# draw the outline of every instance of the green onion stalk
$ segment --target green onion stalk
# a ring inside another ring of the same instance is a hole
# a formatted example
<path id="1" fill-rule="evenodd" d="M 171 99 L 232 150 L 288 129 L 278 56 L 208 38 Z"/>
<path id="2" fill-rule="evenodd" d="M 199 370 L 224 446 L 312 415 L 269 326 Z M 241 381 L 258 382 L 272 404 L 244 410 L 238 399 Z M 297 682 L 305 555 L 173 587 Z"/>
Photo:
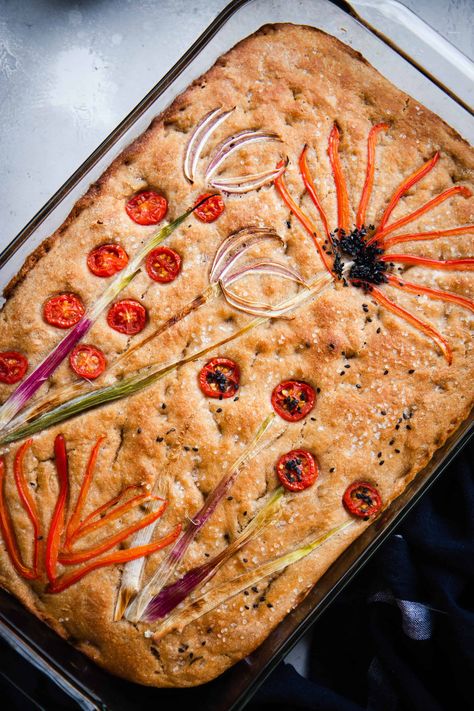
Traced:
<path id="1" fill-rule="evenodd" d="M 146 243 L 129 263 L 115 278 L 80 320 L 66 335 L 48 355 L 13 392 L 0 408 L 0 431 L 5 429 L 12 420 L 25 406 L 45 381 L 49 378 L 68 355 L 77 343 L 85 336 L 101 313 L 134 278 L 140 270 L 140 265 L 150 252 L 170 236 L 193 211 L 208 198 L 204 199 L 171 222 L 163 227 L 153 236 Z"/>
<path id="2" fill-rule="evenodd" d="M 132 376 L 126 377 L 110 385 L 101 387 L 91 391 L 81 393 L 47 411 L 35 416 L 29 421 L 25 422 L 23 417 L 13 421 L 9 430 L 0 436 L 0 445 L 6 445 L 68 420 L 73 417 L 102 406 L 136 394 L 150 387 L 166 376 L 182 367 L 203 357 L 212 351 L 240 338 L 249 332 L 274 318 L 274 312 L 280 316 L 296 309 L 324 291 L 333 283 L 333 276 L 323 272 L 297 294 L 274 307 L 268 316 L 257 317 L 232 334 L 206 347 L 183 358 L 166 365 L 160 363 L 151 365 Z M 75 386 L 66 391 L 73 393 Z"/>
<path id="3" fill-rule="evenodd" d="M 158 640 L 173 631 L 181 631 L 184 627 L 233 597 L 244 590 L 257 584 L 262 580 L 276 573 L 306 557 L 331 538 L 354 524 L 354 520 L 349 520 L 336 526 L 309 543 L 276 558 L 207 591 L 200 597 L 192 600 L 182 607 L 177 608 L 160 622 L 154 634 L 154 639 Z M 151 609 L 149 621 L 157 621 L 156 617 Z"/>

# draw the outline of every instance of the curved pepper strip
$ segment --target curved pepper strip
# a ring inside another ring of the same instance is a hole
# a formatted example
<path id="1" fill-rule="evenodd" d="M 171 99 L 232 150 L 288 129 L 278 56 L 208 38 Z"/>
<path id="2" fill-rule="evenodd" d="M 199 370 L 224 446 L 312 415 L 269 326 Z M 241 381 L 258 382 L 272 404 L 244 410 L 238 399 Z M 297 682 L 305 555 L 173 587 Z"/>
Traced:
<path id="1" fill-rule="evenodd" d="M 388 123 L 380 123 L 373 126 L 369 133 L 367 144 L 367 164 L 365 181 L 361 196 L 356 219 L 356 225 L 358 229 L 362 228 L 365 223 L 367 209 L 373 188 L 375 169 L 375 148 L 378 135 L 381 131 L 390 129 Z"/>
<path id="2" fill-rule="evenodd" d="M 441 153 L 437 152 L 426 162 L 409 176 L 403 180 L 393 195 L 381 219 L 378 230 L 380 234 L 384 229 L 391 214 L 400 200 L 408 191 L 412 187 L 428 174 L 435 166 L 439 159 Z"/>
<path id="3" fill-rule="evenodd" d="M 87 561 L 104 553 L 125 540 L 127 538 L 138 531 L 155 522 L 163 513 L 168 503 L 157 497 L 152 498 L 163 501 L 162 506 L 156 511 L 145 516 L 137 522 L 108 537 L 101 543 L 91 548 L 69 553 L 67 552 L 60 554 L 58 560 L 63 565 L 75 565 Z"/>
<path id="4" fill-rule="evenodd" d="M 317 194 L 315 186 L 307 164 L 306 155 L 308 147 L 307 143 L 304 147 L 299 159 L 299 167 L 302 178 L 307 191 L 313 203 L 318 211 L 327 236 L 331 241 L 331 236 L 327 216 L 323 208 L 318 195 Z"/>
<path id="5" fill-rule="evenodd" d="M 339 153 L 340 132 L 336 123 L 334 123 L 329 139 L 328 152 L 333 174 L 336 189 L 338 216 L 338 228 L 346 233 L 350 232 L 349 225 L 349 204 L 346 181 L 342 170 Z"/>
<path id="6" fill-rule="evenodd" d="M 278 192 L 287 206 L 296 217 L 312 238 L 321 259 L 325 267 L 330 274 L 332 274 L 332 270 L 327 256 L 323 250 L 317 236 L 317 228 L 296 203 L 289 193 L 282 176 L 281 176 L 274 181 L 274 184 Z"/>
<path id="7" fill-rule="evenodd" d="M 33 580 L 38 577 L 38 572 L 24 564 L 19 551 L 17 542 L 13 527 L 6 505 L 4 492 L 5 472 L 5 461 L 3 457 L 0 460 L 0 530 L 8 552 L 12 564 L 19 575 L 26 579 Z"/>
<path id="8" fill-rule="evenodd" d="M 432 298 L 454 303 L 473 312 L 474 312 L 474 302 L 473 300 L 454 293 L 428 287 L 407 281 L 394 275 L 387 275 L 386 277 L 390 285 L 405 291 L 419 295 L 426 295 Z"/>
<path id="9" fill-rule="evenodd" d="M 76 583 L 91 572 L 99 568 L 111 565 L 125 563 L 138 558 L 147 556 L 167 546 L 175 541 L 181 531 L 181 524 L 178 524 L 172 532 L 158 541 L 149 544 L 115 552 L 91 562 L 82 568 L 71 573 L 65 574 L 50 582 L 46 592 L 53 593 L 59 593 Z"/>
<path id="10" fill-rule="evenodd" d="M 383 240 L 389 234 L 411 222 L 430 211 L 452 197 L 458 194 L 466 198 L 471 196 L 472 192 L 466 186 L 457 185 L 446 190 L 430 200 L 419 208 L 382 229 L 381 226 L 368 243 L 369 245 L 373 242 Z"/>
<path id="11" fill-rule="evenodd" d="M 42 549 L 42 544 L 40 520 L 36 503 L 32 496 L 24 475 L 24 470 L 23 463 L 26 452 L 32 443 L 32 439 L 29 439 L 20 447 L 15 457 L 14 464 L 14 475 L 16 485 L 20 499 L 33 527 L 34 538 L 33 549 L 33 570 L 36 576 L 38 576 L 39 566 Z"/>
<path id="12" fill-rule="evenodd" d="M 59 493 L 51 521 L 49 532 L 46 544 L 46 550 L 45 563 L 46 573 L 50 583 L 53 583 L 56 577 L 56 570 L 61 542 L 61 539 L 64 529 L 65 510 L 69 487 L 68 484 L 68 465 L 65 441 L 63 435 L 58 435 L 55 440 L 54 445 L 57 472 L 59 483 Z"/>
<path id="13" fill-rule="evenodd" d="M 385 295 L 375 286 L 371 286 L 369 292 L 373 298 L 386 308 L 412 325 L 413 327 L 422 332 L 436 343 L 442 352 L 449 365 L 452 363 L 452 349 L 443 337 L 434 327 L 418 318 L 413 315 L 408 311 L 394 302 Z"/>

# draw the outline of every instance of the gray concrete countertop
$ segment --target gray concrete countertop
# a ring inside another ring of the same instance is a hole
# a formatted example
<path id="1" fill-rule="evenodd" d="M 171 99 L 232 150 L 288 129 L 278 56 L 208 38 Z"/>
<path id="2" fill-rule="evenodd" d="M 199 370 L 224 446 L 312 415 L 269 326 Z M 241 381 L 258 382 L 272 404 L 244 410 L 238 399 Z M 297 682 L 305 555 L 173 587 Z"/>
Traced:
<path id="1" fill-rule="evenodd" d="M 0 185 L 0 250 L 4 248 L 47 200 L 170 68 L 225 6 L 229 0 L 83 0 L 75 3 L 64 0 L 0 0 L 0 164 L 3 170 Z M 474 56 L 474 36 L 472 32 L 473 0 L 403 0 L 406 4 L 468 56 Z M 304 672 L 305 645 L 303 640 L 286 659 Z"/>

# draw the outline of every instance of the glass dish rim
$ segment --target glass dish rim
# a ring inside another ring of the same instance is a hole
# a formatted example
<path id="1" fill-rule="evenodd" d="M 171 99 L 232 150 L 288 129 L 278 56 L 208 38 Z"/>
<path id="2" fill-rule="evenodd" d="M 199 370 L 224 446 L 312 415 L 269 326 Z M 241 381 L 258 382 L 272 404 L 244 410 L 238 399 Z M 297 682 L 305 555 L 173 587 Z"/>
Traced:
<path id="1" fill-rule="evenodd" d="M 439 451 L 440 459 L 432 471 L 424 475 L 425 469 L 418 473 L 414 480 L 396 501 L 401 501 L 406 494 L 408 498 L 381 531 L 372 526 L 354 542 L 359 545 L 368 538 L 367 534 L 371 531 L 373 537 L 319 603 L 295 627 L 273 655 L 271 660 L 266 661 L 250 683 L 226 709 L 240 709 L 249 699 L 275 666 L 294 645 L 303 633 L 302 628 L 312 624 L 324 611 L 328 605 L 369 559 L 439 476 L 448 464 L 464 446 L 474 432 L 474 422 L 466 420 Z M 184 71 L 232 16 L 241 9 L 255 0 L 231 0 L 177 62 L 71 175 L 0 254 L 0 269 L 10 259 L 61 201 L 127 131 L 147 109 Z M 347 13 L 394 51 L 469 113 L 473 113 L 465 102 L 405 52 L 393 41 L 362 18 L 346 0 L 324 0 Z M 251 656 L 256 655 L 290 616 L 287 616 Z M 354 548 L 353 543 L 338 559 L 334 565 L 342 563 Z M 296 610 L 301 608 L 310 598 L 311 592 Z M 334 569 L 332 565 L 317 585 Z M 55 673 L 61 680 L 61 672 L 56 668 Z M 90 701 L 95 704 L 97 700 L 93 694 Z M 67 672 L 62 678 L 67 678 Z"/>

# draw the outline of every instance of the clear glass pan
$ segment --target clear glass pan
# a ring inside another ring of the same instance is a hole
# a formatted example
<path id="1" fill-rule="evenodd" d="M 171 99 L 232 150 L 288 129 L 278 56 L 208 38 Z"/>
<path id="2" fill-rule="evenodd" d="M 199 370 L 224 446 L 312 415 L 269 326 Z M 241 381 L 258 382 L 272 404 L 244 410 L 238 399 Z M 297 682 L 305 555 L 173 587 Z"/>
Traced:
<path id="1" fill-rule="evenodd" d="M 239 41 L 267 23 L 290 22 L 315 26 L 337 37 L 360 52 L 388 79 L 435 112 L 467 139 L 474 141 L 474 127 L 470 107 L 474 91 L 474 68 L 468 59 L 396 0 L 354 0 L 351 4 L 337 0 L 237 0 L 230 3 L 172 69 L 69 179 L 0 255 L 0 288 L 4 288 L 19 269 L 28 255 L 63 222 L 75 202 L 100 175 L 125 146 L 144 131 L 153 118 L 196 78 L 208 69 L 218 57 Z M 0 636 L 68 695 L 72 706 L 88 709 L 136 709 L 152 703 L 169 708 L 171 703 L 192 704 L 192 708 L 219 711 L 242 708 L 267 675 L 397 525 L 466 442 L 473 430 L 472 416 L 459 429 L 399 498 L 331 567 L 299 607 L 286 617 L 254 653 L 214 681 L 194 690 L 164 690 L 141 687 L 110 676 L 61 639 L 10 596 L 0 590 Z"/>

